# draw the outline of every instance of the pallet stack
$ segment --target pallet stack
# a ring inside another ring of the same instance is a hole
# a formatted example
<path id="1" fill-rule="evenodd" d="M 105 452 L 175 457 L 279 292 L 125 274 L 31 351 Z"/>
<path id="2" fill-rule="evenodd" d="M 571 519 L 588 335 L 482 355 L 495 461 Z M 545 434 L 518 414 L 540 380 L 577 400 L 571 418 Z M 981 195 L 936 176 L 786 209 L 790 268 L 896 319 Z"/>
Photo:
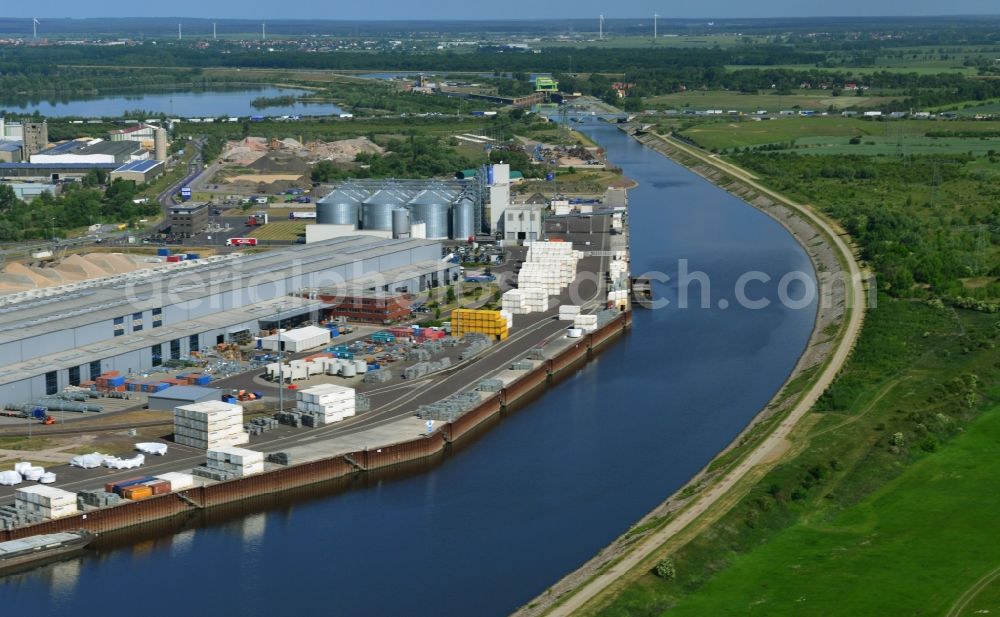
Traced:
<path id="1" fill-rule="evenodd" d="M 236 478 L 262 473 L 264 469 L 264 453 L 236 447 L 226 447 L 207 451 L 207 469 L 218 471 Z"/>
<path id="2" fill-rule="evenodd" d="M 343 420 L 356 414 L 355 389 L 334 384 L 324 384 L 298 391 L 297 410 L 305 414 L 309 414 L 316 418 L 320 424 L 326 424 Z"/>
<path id="3" fill-rule="evenodd" d="M 505 340 L 509 333 L 508 319 L 498 311 L 464 309 L 454 309 L 451 314 L 452 332 L 453 336 L 461 338 L 470 333 L 479 333 L 497 340 Z"/>
<path id="4" fill-rule="evenodd" d="M 574 305 L 561 305 L 559 308 L 559 320 L 564 321 L 575 321 L 575 319 L 581 312 L 581 307 Z"/>
<path id="5" fill-rule="evenodd" d="M 44 519 L 49 520 L 61 518 L 78 514 L 77 497 L 75 493 L 49 486 L 41 485 L 37 485 L 15 490 L 15 507 L 19 510 L 39 516 Z"/>
<path id="6" fill-rule="evenodd" d="M 208 401 L 177 407 L 174 413 L 174 439 L 176 443 L 206 450 L 242 444 L 249 442 L 249 435 L 243 430 L 243 409 L 241 405 L 219 401 Z"/>
<path id="7" fill-rule="evenodd" d="M 592 332 L 597 330 L 598 324 L 598 319 L 597 315 L 590 315 L 580 314 L 575 317 L 574 322 L 574 328 L 582 330 L 584 332 Z"/>

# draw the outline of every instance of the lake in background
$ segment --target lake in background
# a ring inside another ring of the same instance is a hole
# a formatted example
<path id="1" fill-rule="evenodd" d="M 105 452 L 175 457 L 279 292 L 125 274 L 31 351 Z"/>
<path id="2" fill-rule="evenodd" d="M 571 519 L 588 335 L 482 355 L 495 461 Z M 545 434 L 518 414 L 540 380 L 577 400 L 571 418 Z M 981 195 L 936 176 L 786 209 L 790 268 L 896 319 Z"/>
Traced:
<path id="1" fill-rule="evenodd" d="M 338 115 L 343 109 L 331 103 L 297 103 L 289 105 L 255 109 L 250 102 L 259 97 L 299 96 L 310 93 L 306 90 L 266 86 L 255 89 L 184 91 L 128 95 L 122 94 L 64 101 L 41 100 L 27 104 L 23 99 L 0 97 L 0 110 L 15 114 L 31 114 L 36 111 L 46 117 L 117 118 L 132 110 L 142 110 L 165 115 L 171 118 L 206 118 L 292 115 L 313 116 Z"/>

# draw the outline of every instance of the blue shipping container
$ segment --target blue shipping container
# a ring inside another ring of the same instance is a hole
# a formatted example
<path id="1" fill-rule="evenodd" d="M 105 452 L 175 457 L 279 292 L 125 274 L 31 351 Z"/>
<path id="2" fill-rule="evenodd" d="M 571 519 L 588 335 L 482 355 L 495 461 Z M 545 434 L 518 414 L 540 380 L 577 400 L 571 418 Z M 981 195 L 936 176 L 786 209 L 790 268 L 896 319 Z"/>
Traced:
<path id="1" fill-rule="evenodd" d="M 195 260 L 200 259 L 200 254 L 198 253 L 187 253 L 186 255 L 186 259 L 191 260 Z"/>
<path id="2" fill-rule="evenodd" d="M 147 476 L 123 481 L 112 484 L 112 492 L 120 495 L 123 489 L 154 480 L 155 478 L 151 476 Z"/>
<path id="3" fill-rule="evenodd" d="M 328 328 L 331 338 L 335 338 L 339 336 L 340 335 L 339 328 L 336 326 L 328 326 Z"/>
<path id="4" fill-rule="evenodd" d="M 168 256 L 172 253 L 171 252 L 169 248 L 158 248 L 157 251 L 157 255 L 160 256 Z"/>
<path id="5" fill-rule="evenodd" d="M 108 379 L 108 384 L 113 387 L 121 386 L 125 384 L 125 377 L 118 376 L 120 377 L 113 377 Z"/>

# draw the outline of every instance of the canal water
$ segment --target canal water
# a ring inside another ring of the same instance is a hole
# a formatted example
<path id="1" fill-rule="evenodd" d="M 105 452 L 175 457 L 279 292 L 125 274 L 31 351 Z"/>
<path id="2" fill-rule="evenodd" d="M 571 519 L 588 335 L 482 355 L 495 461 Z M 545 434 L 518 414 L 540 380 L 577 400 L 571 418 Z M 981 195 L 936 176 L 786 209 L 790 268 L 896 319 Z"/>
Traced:
<path id="1" fill-rule="evenodd" d="M 791 309 L 775 302 L 763 309 L 739 308 L 734 292 L 736 281 L 746 270 L 767 273 L 773 282 L 748 285 L 747 296 L 777 300 L 777 281 L 791 270 L 813 275 L 806 255 L 777 223 L 690 172 L 642 146 L 610 125 L 580 125 L 607 149 L 611 159 L 640 184 L 630 195 L 633 267 L 636 272 L 657 270 L 677 280 L 679 260 L 686 259 L 688 272 L 701 271 L 709 278 L 712 308 L 678 308 L 680 285 L 674 282 L 657 285 L 656 293 L 673 302 L 663 310 L 635 310 L 633 330 L 583 369 L 425 473 L 413 474 L 199 528 L 0 580 L 0 598 L 5 614 L 90 615 L 122 603 L 122 590 L 144 615 L 172 615 L 194 608 L 198 614 L 285 615 L 505 615 L 584 562 L 696 473 L 752 419 L 783 383 L 804 348 L 814 322 L 815 305 Z M 801 298 L 802 283 L 788 286 L 793 299 Z M 701 299 L 696 285 L 688 288 L 691 298 Z M 720 299 L 729 299 L 730 308 L 717 308 Z"/>
<path id="2" fill-rule="evenodd" d="M 332 103 L 297 103 L 256 109 L 250 102 L 259 97 L 301 96 L 310 92 L 300 89 L 265 86 L 256 88 L 151 93 L 110 95 L 79 99 L 61 100 L 12 98 L 0 96 L 0 108 L 10 114 L 31 114 L 37 112 L 47 117 L 117 118 L 132 110 L 142 110 L 156 114 L 167 114 L 170 118 L 245 117 L 257 115 L 272 117 L 299 115 L 306 116 L 337 115 L 343 111 Z"/>

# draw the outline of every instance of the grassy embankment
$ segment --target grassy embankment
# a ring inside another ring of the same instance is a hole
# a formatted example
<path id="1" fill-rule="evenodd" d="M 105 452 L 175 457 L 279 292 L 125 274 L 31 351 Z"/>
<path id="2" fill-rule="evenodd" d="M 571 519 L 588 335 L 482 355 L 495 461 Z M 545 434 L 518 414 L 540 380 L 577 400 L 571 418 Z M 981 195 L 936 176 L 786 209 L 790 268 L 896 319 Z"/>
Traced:
<path id="1" fill-rule="evenodd" d="M 986 531 L 1000 523 L 1000 511 L 990 488 L 1000 482 L 1000 465 L 994 456 L 1000 427 L 1000 363 L 995 349 L 1000 339 L 1000 316 L 987 310 L 1000 294 L 995 281 L 1000 260 L 990 223 L 998 216 L 992 189 L 996 157 L 953 154 L 948 160 L 920 157 L 841 156 L 804 157 L 753 151 L 733 158 L 768 184 L 798 200 L 813 203 L 845 224 L 878 274 L 882 291 L 878 308 L 871 310 L 855 353 L 847 367 L 792 438 L 793 450 L 716 523 L 683 545 L 663 550 L 661 572 L 640 574 L 610 605 L 598 607 L 600 615 L 692 614 L 843 615 L 872 614 L 944 614 L 962 594 L 998 566 L 999 542 Z M 995 609 L 996 583 L 990 584 L 962 610 Z M 979 312 L 953 308 L 959 294 L 974 294 L 981 299 Z M 722 148 L 733 148 L 744 136 L 734 129 Z M 968 221 L 983 221 L 983 225 L 966 234 Z M 768 144 L 788 137 L 764 136 Z"/>
<path id="2" fill-rule="evenodd" d="M 992 567 L 997 546 L 976 550 L 985 540 L 982 532 L 1000 521 L 999 509 L 984 502 L 984 488 L 1000 482 L 1000 464 L 993 460 L 996 446 L 984 447 L 982 441 L 949 442 L 984 404 L 995 408 L 983 417 L 994 436 L 1000 425 L 1000 409 L 996 408 L 1000 370 L 993 352 L 998 333 L 993 316 L 967 311 L 959 312 L 883 297 L 879 309 L 870 312 L 859 347 L 844 373 L 803 427 L 791 456 L 756 484 L 749 494 L 711 528 L 669 556 L 676 574 L 670 579 L 646 573 L 626 589 L 601 615 L 646 615 L 672 608 L 679 614 L 914 614 L 923 605 L 944 607 Z M 953 462 L 948 452 L 961 448 L 958 460 L 977 461 L 981 469 L 974 474 Z M 921 494 L 911 494 L 914 485 L 925 485 Z"/>

